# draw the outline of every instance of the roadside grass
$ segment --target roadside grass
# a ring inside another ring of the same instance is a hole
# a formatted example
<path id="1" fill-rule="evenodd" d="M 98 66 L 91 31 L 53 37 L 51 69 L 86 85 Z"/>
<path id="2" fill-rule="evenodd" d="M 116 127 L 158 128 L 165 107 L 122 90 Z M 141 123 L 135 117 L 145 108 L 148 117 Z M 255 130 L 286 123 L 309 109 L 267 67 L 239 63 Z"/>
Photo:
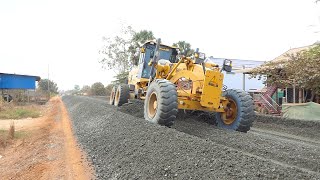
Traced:
<path id="1" fill-rule="evenodd" d="M 40 116 L 40 112 L 37 108 L 30 106 L 32 107 L 21 107 L 5 108 L 0 111 L 0 119 L 19 119 L 31 117 L 32 118 L 36 118 Z"/>
<path id="2" fill-rule="evenodd" d="M 13 140 L 22 139 L 26 138 L 29 134 L 25 131 L 15 131 L 15 127 L 14 124 L 11 124 L 9 130 L 6 130 L 0 129 L 0 148 L 4 148 L 8 146 Z"/>
<path id="3" fill-rule="evenodd" d="M 28 136 L 28 133 L 25 131 L 14 131 L 14 139 L 19 139 L 24 138 Z M 4 139 L 9 138 L 9 136 L 12 136 L 12 132 L 10 132 L 11 134 L 9 135 L 9 130 L 6 130 L 0 129 L 0 137 L 4 138 L 6 138 Z"/>

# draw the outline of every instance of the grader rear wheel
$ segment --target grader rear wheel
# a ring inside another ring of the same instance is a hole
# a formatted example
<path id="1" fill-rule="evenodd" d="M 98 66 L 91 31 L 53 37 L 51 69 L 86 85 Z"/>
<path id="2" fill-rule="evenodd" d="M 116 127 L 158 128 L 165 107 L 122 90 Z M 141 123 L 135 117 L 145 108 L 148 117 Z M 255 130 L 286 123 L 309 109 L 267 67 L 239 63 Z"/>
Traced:
<path id="1" fill-rule="evenodd" d="M 230 89 L 231 90 L 226 90 L 223 94 L 223 96 L 227 98 L 229 101 L 228 105 L 225 108 L 225 112 L 221 113 L 216 113 L 216 117 L 217 125 L 222 128 L 236 130 L 241 132 L 245 132 L 249 131 L 253 121 L 254 115 L 254 107 L 252 98 L 249 94 L 244 91 L 240 90 L 236 90 Z"/>
<path id="2" fill-rule="evenodd" d="M 116 87 L 114 86 L 113 86 L 110 96 L 109 103 L 110 105 L 114 105 L 116 91 Z"/>
<path id="3" fill-rule="evenodd" d="M 119 85 L 116 91 L 115 96 L 114 105 L 116 106 L 120 106 L 126 103 L 128 103 L 128 101 L 130 94 L 130 90 L 128 85 L 126 84 L 123 84 Z"/>
<path id="4" fill-rule="evenodd" d="M 170 82 L 170 81 L 162 79 L 158 79 L 153 82 L 152 82 L 148 88 L 145 100 L 144 107 L 144 115 L 145 119 L 151 122 L 167 126 L 171 126 L 176 118 L 176 117 L 178 110 L 177 97 L 177 93 L 175 85 Z"/>

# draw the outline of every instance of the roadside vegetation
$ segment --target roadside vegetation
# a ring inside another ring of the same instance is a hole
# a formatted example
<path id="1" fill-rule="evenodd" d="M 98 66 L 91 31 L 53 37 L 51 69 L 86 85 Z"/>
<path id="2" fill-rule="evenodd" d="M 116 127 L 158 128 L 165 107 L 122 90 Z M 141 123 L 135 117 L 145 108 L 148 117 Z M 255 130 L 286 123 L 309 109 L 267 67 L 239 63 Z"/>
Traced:
<path id="1" fill-rule="evenodd" d="M 18 107 L 18 108 L 11 109 L 7 109 L 2 111 L 0 111 L 0 119 L 16 119 L 29 118 L 36 118 L 40 116 L 40 112 L 37 110 L 36 109 L 23 107 L 23 108 Z"/>
<path id="2" fill-rule="evenodd" d="M 26 131 L 16 131 L 15 128 L 14 122 L 12 121 L 8 130 L 0 129 L 0 148 L 6 148 L 12 141 L 16 139 L 20 139 L 26 137 L 27 133 Z"/>
<path id="3" fill-rule="evenodd" d="M 41 110 L 40 106 L 36 105 L 16 105 L 20 102 L 6 102 L 5 103 L 3 99 L 0 99 L 0 121 L 3 120 L 11 120 L 9 128 L 2 129 L 1 127 L 0 132 L 0 148 L 6 148 L 6 147 L 14 142 L 14 140 L 24 138 L 29 134 L 25 131 L 21 130 L 18 131 L 16 130 L 14 120 L 28 118 L 36 118 L 41 116 Z"/>
<path id="4" fill-rule="evenodd" d="M 104 96 L 108 95 L 111 91 L 112 87 L 111 85 L 106 85 L 106 87 L 103 83 L 99 82 L 96 82 L 91 85 L 92 86 L 86 85 L 84 85 L 81 89 L 79 85 L 75 85 L 74 88 L 74 89 L 66 91 L 65 92 L 66 94 L 75 95 L 93 96 Z"/>
<path id="5" fill-rule="evenodd" d="M 258 77 L 262 75 L 267 75 L 266 84 L 272 84 L 276 85 L 279 87 L 289 87 L 294 86 L 302 88 L 311 91 L 312 96 L 308 101 L 316 101 L 316 96 L 320 96 L 320 65 L 320 44 L 315 43 L 312 47 L 306 50 L 303 50 L 294 54 L 287 54 L 284 58 L 277 61 L 270 61 L 259 67 L 255 68 L 252 72 L 252 77 Z"/>
<path id="6" fill-rule="evenodd" d="M 1 107 L 0 108 L 0 119 L 13 119 L 32 118 L 36 118 L 40 116 L 41 114 L 39 108 L 36 106 L 31 106 L 33 105 L 27 106 L 16 106 L 10 103 L 2 103 Z"/>

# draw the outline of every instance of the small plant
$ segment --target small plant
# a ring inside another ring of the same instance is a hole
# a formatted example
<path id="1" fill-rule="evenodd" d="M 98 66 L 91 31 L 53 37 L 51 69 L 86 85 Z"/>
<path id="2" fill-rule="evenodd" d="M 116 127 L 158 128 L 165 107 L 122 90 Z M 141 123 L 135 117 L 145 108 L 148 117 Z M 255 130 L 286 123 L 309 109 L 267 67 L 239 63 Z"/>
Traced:
<path id="1" fill-rule="evenodd" d="M 6 146 L 6 141 L 4 137 L 0 135 L 0 148 L 5 148 Z"/>
<path id="2" fill-rule="evenodd" d="M 7 131 L 5 130 L 1 130 L 0 128 L 0 148 L 5 148 L 7 145 L 8 140 L 7 137 L 8 139 L 7 135 Z"/>
<path id="3" fill-rule="evenodd" d="M 8 138 L 12 140 L 13 138 L 14 140 L 15 134 L 15 126 L 13 121 L 11 121 L 10 126 L 8 133 Z"/>

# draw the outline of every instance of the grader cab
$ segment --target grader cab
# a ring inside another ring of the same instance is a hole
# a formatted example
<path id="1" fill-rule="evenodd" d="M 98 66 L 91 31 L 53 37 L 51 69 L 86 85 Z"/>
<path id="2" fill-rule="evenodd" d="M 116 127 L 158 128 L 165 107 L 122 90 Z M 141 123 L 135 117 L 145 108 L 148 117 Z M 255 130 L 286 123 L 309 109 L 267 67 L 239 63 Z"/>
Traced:
<path id="1" fill-rule="evenodd" d="M 243 90 L 233 89 L 223 89 L 223 83 L 224 75 L 222 71 L 230 72 L 232 68 L 232 62 L 226 59 L 221 67 L 211 62 L 205 62 L 205 54 L 196 50 L 192 57 L 178 56 L 178 48 L 161 44 L 159 38 L 157 42 L 151 41 L 147 42 L 141 47 L 140 52 L 139 65 L 130 71 L 128 79 L 128 84 L 123 84 L 113 88 L 110 98 L 110 103 L 116 106 L 120 106 L 125 103 L 134 98 L 144 100 L 144 115 L 145 119 L 151 122 L 167 126 L 171 126 L 176 118 L 179 109 L 186 110 L 191 110 L 212 112 L 216 112 L 215 118 L 218 126 L 223 128 L 246 132 L 251 128 L 254 115 L 253 101 L 250 95 Z"/>

